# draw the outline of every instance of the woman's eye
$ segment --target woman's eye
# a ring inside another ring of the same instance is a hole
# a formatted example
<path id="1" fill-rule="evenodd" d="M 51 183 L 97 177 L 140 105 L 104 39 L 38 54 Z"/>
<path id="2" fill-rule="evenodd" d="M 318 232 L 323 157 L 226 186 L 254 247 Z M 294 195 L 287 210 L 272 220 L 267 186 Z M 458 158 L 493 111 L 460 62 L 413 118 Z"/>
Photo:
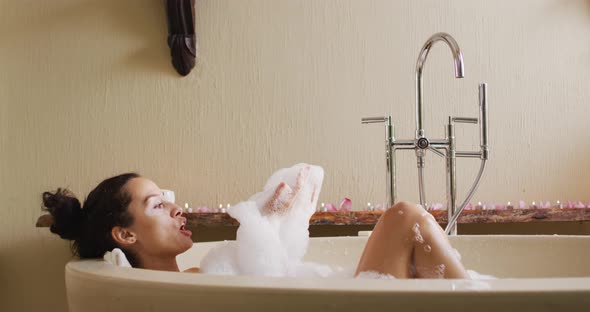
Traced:
<path id="1" fill-rule="evenodd" d="M 158 203 L 160 204 L 156 205 L 156 208 L 164 208 L 164 204 L 162 203 Z"/>

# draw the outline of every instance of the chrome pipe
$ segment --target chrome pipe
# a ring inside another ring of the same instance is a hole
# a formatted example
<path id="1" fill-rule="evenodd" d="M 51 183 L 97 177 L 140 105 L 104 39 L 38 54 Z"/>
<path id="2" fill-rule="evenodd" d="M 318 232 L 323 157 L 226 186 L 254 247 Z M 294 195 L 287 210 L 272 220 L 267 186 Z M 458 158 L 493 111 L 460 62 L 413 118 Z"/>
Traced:
<path id="1" fill-rule="evenodd" d="M 480 143 L 482 152 L 481 158 L 486 160 L 489 159 L 488 140 L 488 115 L 487 92 L 487 83 L 480 83 L 478 88 L 479 92 L 479 102 L 480 114 L 479 118 L 480 122 Z"/>
<path id="2" fill-rule="evenodd" d="M 446 155 L 438 150 L 435 147 L 431 146 L 430 145 L 428 149 L 432 152 L 441 157 L 446 157 Z"/>
<path id="3" fill-rule="evenodd" d="M 426 207 L 425 187 L 424 186 L 424 177 L 423 170 L 424 168 L 423 157 L 419 157 L 418 162 L 422 161 L 422 165 L 421 168 L 419 164 L 418 168 L 419 186 L 419 193 L 420 205 L 422 205 L 422 207 Z"/>
<path id="4" fill-rule="evenodd" d="M 465 123 L 478 124 L 478 119 L 476 118 L 458 117 L 453 117 L 452 120 L 453 122 L 458 123 Z"/>
<path id="5" fill-rule="evenodd" d="M 445 234 L 452 235 L 454 228 L 456 231 L 456 223 L 460 215 L 468 203 L 471 199 L 478 187 L 484 172 L 487 160 L 482 159 L 479 171 L 474 184 L 472 186 L 465 199 L 459 207 L 459 208 L 449 220 L 445 229 Z"/>
<path id="6" fill-rule="evenodd" d="M 482 154 L 481 152 L 462 151 L 456 151 L 455 153 L 456 157 L 460 157 L 475 158 L 481 158 Z"/>
<path id="7" fill-rule="evenodd" d="M 376 123 L 381 123 L 386 122 L 388 121 L 388 117 L 366 117 L 361 119 L 361 123 L 363 124 Z"/>
<path id="8" fill-rule="evenodd" d="M 417 61 L 415 73 L 416 77 L 416 139 L 424 137 L 423 120 L 423 88 L 422 75 L 424 64 L 432 46 L 438 41 L 443 41 L 448 45 L 451 50 L 454 62 L 455 76 L 457 78 L 464 78 L 464 69 L 462 52 L 453 37 L 446 33 L 441 32 L 433 35 L 426 41 L 421 50 Z"/>
<path id="9" fill-rule="evenodd" d="M 395 139 L 394 127 L 390 116 L 387 117 L 386 132 L 386 163 L 387 169 L 386 180 L 387 178 L 386 184 L 388 192 L 386 200 L 390 208 L 395 204 L 396 196 L 396 165 L 395 150 L 393 146 Z"/>
<path id="10" fill-rule="evenodd" d="M 396 193 L 396 181 L 395 174 L 396 170 L 395 163 L 395 148 L 394 125 L 392 122 L 391 116 L 385 116 L 383 117 L 371 117 L 361 118 L 361 124 L 381 123 L 385 123 L 385 143 L 386 165 L 386 182 L 387 188 L 386 201 L 391 208 L 395 203 Z"/>
<path id="11" fill-rule="evenodd" d="M 397 149 L 414 149 L 415 147 L 415 140 L 395 140 L 392 145 Z"/>
<path id="12" fill-rule="evenodd" d="M 456 166 L 455 143 L 455 132 L 454 125 L 452 121 L 451 117 L 449 117 L 449 123 L 447 126 L 447 138 L 449 142 L 449 148 L 446 159 L 447 159 L 446 165 L 447 175 L 447 209 L 448 219 L 450 219 L 454 216 L 456 209 Z M 457 235 L 457 230 L 456 226 L 450 229 L 450 235 Z"/>

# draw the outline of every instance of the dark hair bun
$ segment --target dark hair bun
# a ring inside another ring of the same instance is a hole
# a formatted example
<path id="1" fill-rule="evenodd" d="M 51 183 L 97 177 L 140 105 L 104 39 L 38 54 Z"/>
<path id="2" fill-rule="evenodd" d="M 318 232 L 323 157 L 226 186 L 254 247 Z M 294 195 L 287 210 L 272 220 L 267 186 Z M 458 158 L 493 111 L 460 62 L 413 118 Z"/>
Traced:
<path id="1" fill-rule="evenodd" d="M 44 192 L 42 196 L 44 206 L 53 217 L 53 223 L 50 229 L 53 233 L 58 234 L 62 239 L 75 240 L 79 238 L 81 234 L 84 218 L 80 202 L 69 190 L 58 188 L 55 193 L 48 192 Z"/>

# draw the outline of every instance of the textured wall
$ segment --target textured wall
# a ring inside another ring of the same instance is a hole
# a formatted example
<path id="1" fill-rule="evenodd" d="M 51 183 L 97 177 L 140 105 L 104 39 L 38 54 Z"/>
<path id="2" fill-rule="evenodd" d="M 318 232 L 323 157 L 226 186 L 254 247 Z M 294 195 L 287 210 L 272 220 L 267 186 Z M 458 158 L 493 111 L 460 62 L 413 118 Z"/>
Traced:
<path id="1" fill-rule="evenodd" d="M 445 30 L 457 39 L 465 55 L 466 79 L 453 79 L 450 52 L 442 43 L 435 46 L 425 67 L 425 125 L 432 138 L 442 137 L 447 115 L 477 116 L 477 83 L 489 82 L 491 161 L 475 200 L 490 201 L 557 199 L 590 200 L 588 192 L 590 125 L 587 120 L 590 73 L 590 0 L 451 1 L 203 0 L 198 1 L 199 58 L 196 70 L 185 78 L 179 78 L 169 63 L 163 0 L 56 0 L 50 1 L 0 0 L 0 170 L 1 176 L 0 259 L 3 305 L 9 305 L 6 311 L 39 309 L 64 310 L 63 266 L 70 257 L 67 244 L 33 225 L 40 212 L 40 192 L 64 185 L 83 198 L 101 179 L 125 171 L 137 171 L 155 180 L 161 187 L 176 190 L 178 202 L 200 204 L 234 203 L 257 191 L 274 170 L 302 161 L 324 166 L 326 175 L 321 201 L 336 202 L 346 195 L 358 204 L 384 199 L 383 128 L 360 125 L 360 117 L 393 114 L 399 139 L 414 136 L 414 69 L 419 48 L 432 33 Z M 399 160 L 399 197 L 417 201 L 415 158 L 411 153 L 402 153 Z M 444 201 L 444 161 L 429 155 L 427 188 L 429 201 Z M 461 159 L 458 166 L 459 193 L 463 195 L 478 166 L 477 161 Z M 457 134 L 460 149 L 475 148 L 478 141 L 476 127 L 463 125 Z"/>

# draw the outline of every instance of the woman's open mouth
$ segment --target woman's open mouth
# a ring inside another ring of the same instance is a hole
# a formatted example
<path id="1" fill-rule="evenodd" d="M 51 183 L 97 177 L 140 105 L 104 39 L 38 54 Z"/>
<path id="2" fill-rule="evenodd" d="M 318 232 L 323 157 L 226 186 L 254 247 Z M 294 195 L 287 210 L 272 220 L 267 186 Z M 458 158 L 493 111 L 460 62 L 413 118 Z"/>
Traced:
<path id="1" fill-rule="evenodd" d="M 180 228 L 180 232 L 184 235 L 189 236 L 187 237 L 191 237 L 192 233 L 192 231 L 191 231 L 187 229 L 186 230 L 185 224 L 186 226 L 186 221 L 183 221 Z"/>

